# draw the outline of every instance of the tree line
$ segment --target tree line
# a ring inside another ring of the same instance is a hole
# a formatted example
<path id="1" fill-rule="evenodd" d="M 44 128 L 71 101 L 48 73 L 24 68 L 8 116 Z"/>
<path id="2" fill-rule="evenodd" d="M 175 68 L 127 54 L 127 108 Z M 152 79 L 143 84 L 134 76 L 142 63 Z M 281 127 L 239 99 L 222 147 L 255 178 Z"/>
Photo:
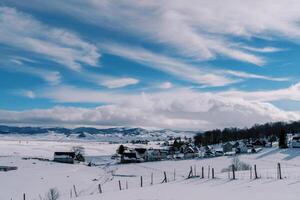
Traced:
<path id="1" fill-rule="evenodd" d="M 222 130 L 218 129 L 206 131 L 202 133 L 195 134 L 194 140 L 196 145 L 208 145 L 222 143 L 230 141 L 244 140 L 253 140 L 263 138 L 265 138 L 272 142 L 281 137 L 287 133 L 300 133 L 300 121 L 293 122 L 273 122 L 262 124 L 261 125 L 257 124 L 249 128 L 239 128 L 233 127 L 229 128 L 225 128 Z"/>

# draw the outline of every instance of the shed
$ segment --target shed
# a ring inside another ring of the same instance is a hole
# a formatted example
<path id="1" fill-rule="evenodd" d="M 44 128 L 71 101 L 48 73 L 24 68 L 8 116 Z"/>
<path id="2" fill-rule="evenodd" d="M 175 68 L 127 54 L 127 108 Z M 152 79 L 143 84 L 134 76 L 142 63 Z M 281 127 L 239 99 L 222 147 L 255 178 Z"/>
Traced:
<path id="1" fill-rule="evenodd" d="M 67 163 L 73 164 L 75 159 L 75 152 L 55 152 L 54 155 L 54 160 L 52 161 L 56 162 Z"/>

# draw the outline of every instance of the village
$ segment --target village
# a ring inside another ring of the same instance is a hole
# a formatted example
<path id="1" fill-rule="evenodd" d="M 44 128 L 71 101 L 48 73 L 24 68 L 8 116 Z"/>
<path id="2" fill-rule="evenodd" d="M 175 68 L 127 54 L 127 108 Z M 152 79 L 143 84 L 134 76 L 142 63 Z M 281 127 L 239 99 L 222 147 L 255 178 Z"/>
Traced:
<path id="1" fill-rule="evenodd" d="M 233 156 L 243 154 L 251 154 L 259 152 L 264 148 L 278 147 L 279 139 L 275 137 L 251 140 L 246 140 L 232 141 L 219 144 L 198 146 L 194 144 L 193 138 L 169 138 L 169 140 L 163 141 L 139 141 L 138 143 L 134 141 L 122 144 L 118 147 L 115 154 L 111 156 L 111 159 L 116 160 L 116 162 L 121 164 L 128 163 L 153 162 L 154 161 L 171 160 L 196 159 L 217 157 L 222 156 Z M 80 147 L 73 147 L 71 151 L 61 152 L 55 152 L 53 161 L 55 162 L 68 163 L 85 162 L 84 153 L 84 148 Z M 286 146 L 292 148 L 300 148 L 300 134 L 287 134 L 286 139 Z M 95 165 L 92 161 L 86 163 L 90 166 Z"/>
<path id="2" fill-rule="evenodd" d="M 267 138 L 252 140 L 245 140 L 233 141 L 220 144 L 200 146 L 194 144 L 193 138 L 175 138 L 175 139 L 162 142 L 157 142 L 158 145 L 155 147 L 147 147 L 147 145 L 143 145 L 136 147 L 129 147 L 125 145 L 120 145 L 116 152 L 116 154 L 112 156 L 113 159 L 117 159 L 120 163 L 133 163 L 154 161 L 169 160 L 191 159 L 196 158 L 209 158 L 221 156 L 233 156 L 241 154 L 247 154 L 256 153 L 260 151 L 264 148 L 269 148 L 273 147 L 278 146 L 278 138 L 271 137 L 273 138 Z M 286 146 L 292 148 L 300 148 L 300 134 L 286 134 Z"/>

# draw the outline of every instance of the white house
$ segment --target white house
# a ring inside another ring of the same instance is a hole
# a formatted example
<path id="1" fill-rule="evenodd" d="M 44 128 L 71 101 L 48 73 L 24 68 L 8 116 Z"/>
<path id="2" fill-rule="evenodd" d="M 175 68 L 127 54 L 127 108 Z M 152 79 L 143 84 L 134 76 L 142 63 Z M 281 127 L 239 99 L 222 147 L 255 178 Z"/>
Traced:
<path id="1" fill-rule="evenodd" d="M 300 135 L 295 135 L 297 136 L 293 136 L 291 142 L 292 149 L 293 148 L 300 148 Z"/>

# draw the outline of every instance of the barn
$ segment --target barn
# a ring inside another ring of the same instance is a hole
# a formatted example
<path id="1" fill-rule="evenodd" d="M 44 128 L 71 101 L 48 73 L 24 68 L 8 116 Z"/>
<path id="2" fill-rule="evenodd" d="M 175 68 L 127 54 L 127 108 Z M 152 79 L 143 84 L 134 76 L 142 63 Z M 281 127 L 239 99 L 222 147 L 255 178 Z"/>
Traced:
<path id="1" fill-rule="evenodd" d="M 54 155 L 54 160 L 53 160 L 54 162 L 67 163 L 74 164 L 75 156 L 75 152 L 55 152 Z"/>

